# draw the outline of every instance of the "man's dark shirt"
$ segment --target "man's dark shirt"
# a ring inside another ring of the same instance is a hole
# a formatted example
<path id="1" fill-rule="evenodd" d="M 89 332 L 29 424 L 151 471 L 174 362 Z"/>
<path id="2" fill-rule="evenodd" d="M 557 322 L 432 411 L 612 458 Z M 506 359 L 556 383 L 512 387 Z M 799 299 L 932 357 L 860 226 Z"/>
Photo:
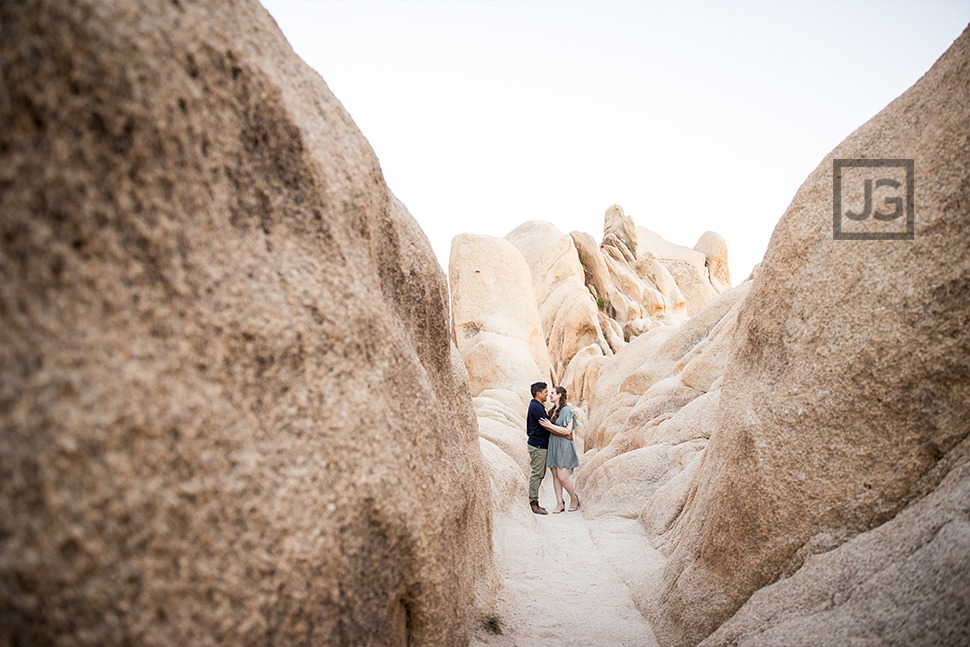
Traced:
<path id="1" fill-rule="evenodd" d="M 544 449 L 548 447 L 550 432 L 540 425 L 539 420 L 544 419 L 548 420 L 548 414 L 540 402 L 534 398 L 530 401 L 527 418 L 527 422 L 528 444 L 540 449 Z"/>

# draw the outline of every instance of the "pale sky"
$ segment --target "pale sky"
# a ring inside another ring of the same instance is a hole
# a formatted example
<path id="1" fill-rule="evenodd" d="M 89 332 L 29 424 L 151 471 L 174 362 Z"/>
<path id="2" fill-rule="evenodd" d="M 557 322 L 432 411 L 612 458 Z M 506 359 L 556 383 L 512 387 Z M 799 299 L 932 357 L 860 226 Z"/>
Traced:
<path id="1" fill-rule="evenodd" d="M 616 202 L 641 225 L 678 244 L 693 247 L 702 233 L 710 229 L 726 237 L 733 284 L 743 281 L 765 253 L 773 228 L 808 175 L 834 147 L 918 80 L 970 23 L 970 0 L 800 2 L 795 0 L 652 2 L 437 1 L 421 2 L 262 0 L 299 56 L 320 73 L 374 149 L 389 187 L 421 225 L 446 272 L 452 237 L 463 232 L 503 236 L 528 219 L 551 221 L 564 234 L 576 229 L 602 239 L 604 211 Z"/>

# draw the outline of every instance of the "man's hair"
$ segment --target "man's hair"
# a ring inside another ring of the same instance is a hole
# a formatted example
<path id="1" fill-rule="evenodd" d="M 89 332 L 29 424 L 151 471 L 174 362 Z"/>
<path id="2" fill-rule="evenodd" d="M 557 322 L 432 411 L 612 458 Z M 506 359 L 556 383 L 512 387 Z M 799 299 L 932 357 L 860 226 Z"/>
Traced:
<path id="1" fill-rule="evenodd" d="M 534 398 L 542 390 L 547 388 L 547 384 L 544 382 L 538 382 L 531 385 L 531 393 Z"/>

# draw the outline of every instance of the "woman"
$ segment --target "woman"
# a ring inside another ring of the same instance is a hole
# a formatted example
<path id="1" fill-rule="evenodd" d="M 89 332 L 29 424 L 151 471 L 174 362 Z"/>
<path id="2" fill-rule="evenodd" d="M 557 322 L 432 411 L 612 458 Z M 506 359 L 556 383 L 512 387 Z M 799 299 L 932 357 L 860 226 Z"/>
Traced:
<path id="1" fill-rule="evenodd" d="M 548 446 L 546 466 L 552 470 L 557 507 L 553 512 L 558 513 L 565 511 L 565 506 L 562 492 L 564 487 L 570 497 L 571 503 L 569 511 L 576 511 L 579 507 L 580 503 L 572 484 L 569 469 L 580 466 L 573 440 L 551 433 Z M 577 425 L 576 418 L 567 404 L 567 390 L 561 386 L 557 386 L 550 392 L 550 399 L 553 405 L 548 417 L 555 425 L 574 429 Z"/>

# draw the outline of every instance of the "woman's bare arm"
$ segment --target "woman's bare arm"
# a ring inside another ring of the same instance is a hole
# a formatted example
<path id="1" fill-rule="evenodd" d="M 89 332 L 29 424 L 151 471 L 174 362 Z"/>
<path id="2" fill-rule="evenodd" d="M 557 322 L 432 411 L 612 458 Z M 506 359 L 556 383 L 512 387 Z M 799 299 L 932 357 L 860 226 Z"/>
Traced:
<path id="1" fill-rule="evenodd" d="M 539 424 L 544 428 L 552 433 L 565 437 L 570 440 L 572 439 L 572 432 L 570 428 L 557 426 L 545 419 L 540 419 Z"/>

